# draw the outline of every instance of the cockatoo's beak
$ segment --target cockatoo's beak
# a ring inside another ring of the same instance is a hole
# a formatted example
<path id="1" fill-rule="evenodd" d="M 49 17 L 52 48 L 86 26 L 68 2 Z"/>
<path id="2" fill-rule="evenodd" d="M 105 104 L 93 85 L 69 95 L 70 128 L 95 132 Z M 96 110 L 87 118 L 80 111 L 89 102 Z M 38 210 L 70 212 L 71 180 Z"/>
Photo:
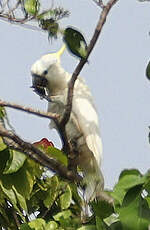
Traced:
<path id="1" fill-rule="evenodd" d="M 34 74 L 32 74 L 32 84 L 33 84 L 31 88 L 33 88 L 36 93 L 40 96 L 41 96 L 41 97 L 46 95 L 45 91 L 46 85 L 47 87 L 48 82 L 46 78 L 42 76 Z"/>

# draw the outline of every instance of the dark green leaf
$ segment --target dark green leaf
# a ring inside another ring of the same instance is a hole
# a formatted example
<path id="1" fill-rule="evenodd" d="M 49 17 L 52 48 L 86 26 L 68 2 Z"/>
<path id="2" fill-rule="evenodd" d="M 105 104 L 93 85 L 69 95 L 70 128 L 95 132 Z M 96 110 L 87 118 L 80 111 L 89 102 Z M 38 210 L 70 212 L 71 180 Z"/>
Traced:
<path id="1" fill-rule="evenodd" d="M 14 186 L 19 193 L 26 198 L 29 199 L 31 191 L 32 191 L 34 180 L 34 176 L 30 174 L 26 167 L 27 164 L 24 164 L 24 166 L 20 168 L 17 172 L 10 174 L 0 175 L 0 179 L 5 187 L 8 188 Z"/>
<path id="2" fill-rule="evenodd" d="M 20 230 L 33 230 L 32 227 L 31 229 L 27 223 L 25 223 L 20 226 Z"/>
<path id="3" fill-rule="evenodd" d="M 143 199 L 141 195 L 142 189 L 142 185 L 137 185 L 129 190 L 125 196 L 123 201 L 122 206 L 119 211 L 119 217 L 123 227 L 123 230 L 127 230 L 125 229 L 132 230 L 144 230 L 148 229 L 148 225 L 150 224 L 150 210 L 146 201 L 146 200 Z"/>
<path id="4" fill-rule="evenodd" d="M 100 200 L 98 201 L 93 201 L 92 204 L 93 210 L 96 216 L 98 216 L 98 217 L 103 219 L 111 215 L 114 211 L 112 204 L 111 204 L 104 200 Z"/>
<path id="5" fill-rule="evenodd" d="M 59 193 L 58 188 L 59 183 L 58 178 L 57 176 L 53 176 L 50 180 L 50 187 L 45 196 L 45 198 L 43 202 L 45 206 L 46 207 L 50 209 L 51 205 L 52 206 L 56 199 Z"/>
<path id="6" fill-rule="evenodd" d="M 71 53 L 80 58 L 86 58 L 87 54 L 87 44 L 83 35 L 77 30 L 73 28 L 69 27 L 67 28 L 66 28 L 64 32 L 64 37 L 63 37 L 65 44 L 66 42 L 67 47 Z"/>
<path id="7" fill-rule="evenodd" d="M 96 216 L 96 228 L 99 230 L 107 230 L 105 227 L 103 222 L 102 219 Z"/>
<path id="8" fill-rule="evenodd" d="M 149 62 L 146 68 L 146 76 L 150 81 L 150 62 Z"/>
<path id="9" fill-rule="evenodd" d="M 119 180 L 117 184 L 114 188 L 114 191 L 111 193 L 112 197 L 116 199 L 121 204 L 126 193 L 129 189 L 137 185 L 144 184 L 144 183 L 146 179 L 147 178 L 143 177 L 142 176 L 138 170 L 132 169 L 130 170 L 124 170 L 120 175 Z"/>

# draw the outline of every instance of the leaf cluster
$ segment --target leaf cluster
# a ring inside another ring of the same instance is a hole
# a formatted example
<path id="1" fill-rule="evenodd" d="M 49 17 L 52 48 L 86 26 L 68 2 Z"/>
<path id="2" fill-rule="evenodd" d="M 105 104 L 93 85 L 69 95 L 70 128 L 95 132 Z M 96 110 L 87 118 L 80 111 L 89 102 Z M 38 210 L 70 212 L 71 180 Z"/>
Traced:
<path id="1" fill-rule="evenodd" d="M 112 191 L 105 191 L 107 195 L 111 196 L 114 200 L 113 204 L 104 199 L 100 199 L 89 204 L 91 216 L 83 219 L 84 203 L 78 193 L 77 185 L 64 180 L 58 176 L 53 174 L 38 164 L 29 159 L 21 153 L 8 148 L 4 143 L 2 139 L 0 139 L 0 214 L 0 227 L 9 230 L 15 229 L 28 230 L 39 230 L 44 229 L 51 230 L 107 230 L 143 230 L 147 229 L 150 224 L 150 171 L 143 175 L 137 170 L 133 169 L 129 170 L 124 170 L 120 175 L 118 182 Z M 59 150 L 52 146 L 48 146 L 45 150 L 45 153 L 58 160 L 63 164 L 67 165 L 67 160 L 65 155 Z M 42 145 L 38 147 L 44 149 Z"/>

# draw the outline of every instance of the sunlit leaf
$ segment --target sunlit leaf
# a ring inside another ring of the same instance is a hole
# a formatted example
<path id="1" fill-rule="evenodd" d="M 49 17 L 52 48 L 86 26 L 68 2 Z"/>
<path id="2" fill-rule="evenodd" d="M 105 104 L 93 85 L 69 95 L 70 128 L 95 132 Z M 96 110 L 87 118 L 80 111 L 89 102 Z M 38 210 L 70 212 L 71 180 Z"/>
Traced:
<path id="1" fill-rule="evenodd" d="M 6 164 L 6 166 L 3 172 L 5 174 L 10 174 L 18 171 L 23 165 L 26 159 L 26 156 L 24 154 L 14 150 L 9 150 L 10 155 L 9 159 Z"/>
<path id="2" fill-rule="evenodd" d="M 37 14 L 39 10 L 40 4 L 38 0 L 26 0 L 24 6 L 25 9 L 28 14 L 32 15 L 36 15 Z"/>
<path id="3" fill-rule="evenodd" d="M 84 226 L 83 226 L 77 229 L 78 230 L 97 230 L 96 226 L 94 225 L 86 225 Z M 99 230 L 101 230 L 100 228 Z"/>
<path id="4" fill-rule="evenodd" d="M 73 28 L 69 27 L 65 29 L 63 38 L 65 43 L 66 43 L 67 47 L 71 53 L 80 58 L 86 58 L 87 54 L 87 44 L 83 35 L 77 30 Z"/>
<path id="5" fill-rule="evenodd" d="M 60 150 L 54 147 L 51 147 L 51 146 L 47 148 L 47 153 L 52 157 L 64 164 L 66 167 L 67 165 L 67 158 L 65 154 Z"/>
<path id="6" fill-rule="evenodd" d="M 0 138 L 0 152 L 7 148 L 7 147 L 4 143 L 1 137 Z"/>
<path id="7" fill-rule="evenodd" d="M 114 223 L 115 223 L 119 221 L 118 214 L 113 214 L 108 217 L 104 219 L 104 222 L 109 226 L 113 224 Z"/>
<path id="8" fill-rule="evenodd" d="M 69 208 L 70 205 L 72 200 L 72 193 L 69 185 L 67 185 L 66 188 L 65 192 L 60 196 L 60 203 L 61 209 L 65 209 Z"/>
<path id="9" fill-rule="evenodd" d="M 53 216 L 53 217 L 55 221 L 59 221 L 63 218 L 64 219 L 66 219 L 72 216 L 72 214 L 70 210 L 66 210 L 61 212 L 60 212 L 57 214 Z"/>
<path id="10" fill-rule="evenodd" d="M 55 221 L 51 221 L 47 223 L 45 227 L 46 230 L 57 230 L 58 229 L 58 225 Z"/>
<path id="11" fill-rule="evenodd" d="M 45 228 L 45 224 L 46 226 L 45 220 L 41 218 L 36 218 L 38 219 L 33 220 L 30 222 L 28 224 L 31 229 L 40 230 L 44 230 Z"/>
<path id="12" fill-rule="evenodd" d="M 0 118 L 3 119 L 4 118 L 6 114 L 5 109 L 4 107 L 0 106 Z"/>

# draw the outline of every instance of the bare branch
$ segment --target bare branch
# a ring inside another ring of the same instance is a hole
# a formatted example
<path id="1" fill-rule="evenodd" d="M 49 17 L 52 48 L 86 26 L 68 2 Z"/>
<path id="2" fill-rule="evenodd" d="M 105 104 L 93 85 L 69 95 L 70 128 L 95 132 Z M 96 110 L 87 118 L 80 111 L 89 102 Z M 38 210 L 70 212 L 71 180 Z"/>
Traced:
<path id="1" fill-rule="evenodd" d="M 81 181 L 81 177 L 78 175 L 69 170 L 63 165 L 59 162 L 54 159 L 49 157 L 44 153 L 40 150 L 34 146 L 34 145 L 24 141 L 18 136 L 12 132 L 7 130 L 4 126 L 3 121 L 0 121 L 0 136 L 4 138 L 5 142 L 10 148 L 21 151 L 23 153 L 30 158 L 44 166 L 57 173 L 64 178 L 69 180 L 78 182 Z"/>
<path id="2" fill-rule="evenodd" d="M 87 61 L 87 60 L 95 45 L 98 39 L 104 24 L 105 24 L 107 16 L 108 16 L 109 12 L 113 6 L 118 0 L 111 0 L 106 4 L 108 5 L 104 6 L 102 11 L 100 15 L 100 19 L 99 20 L 92 38 L 88 47 L 88 51 L 87 58 L 85 59 L 81 59 L 81 60 L 77 66 L 75 70 L 69 83 L 68 88 L 67 102 L 66 109 L 64 113 L 63 117 L 60 124 L 62 127 L 66 127 L 65 126 L 69 120 L 72 108 L 73 91 L 74 89 L 75 82 L 83 67 Z"/>
<path id="3" fill-rule="evenodd" d="M 48 112 L 44 112 L 37 110 L 32 109 L 34 108 L 27 107 L 20 105 L 4 101 L 0 100 L 0 106 L 5 107 L 7 107 L 22 111 L 26 112 L 27 113 L 28 113 L 42 117 L 55 120 L 59 119 L 59 115 L 55 113 Z"/>

